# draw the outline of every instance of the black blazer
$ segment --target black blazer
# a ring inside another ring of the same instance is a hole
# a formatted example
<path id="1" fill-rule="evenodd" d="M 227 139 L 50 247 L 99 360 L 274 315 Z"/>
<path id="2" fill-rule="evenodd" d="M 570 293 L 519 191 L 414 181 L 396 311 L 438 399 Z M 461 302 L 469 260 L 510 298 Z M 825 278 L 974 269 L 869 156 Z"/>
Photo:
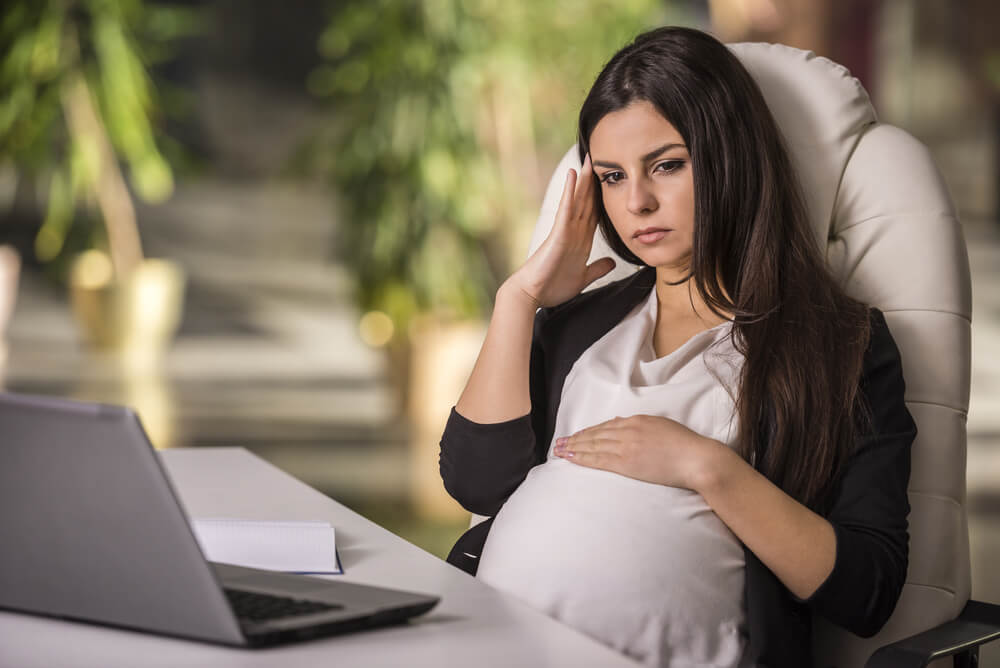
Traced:
<path id="1" fill-rule="evenodd" d="M 865 358 L 860 388 L 872 410 L 868 432 L 863 434 L 840 482 L 823 507 L 831 509 L 825 515 L 835 530 L 837 545 L 835 565 L 829 577 L 807 601 L 797 598 L 745 547 L 748 650 L 759 666 L 800 668 L 824 657 L 811 657 L 811 614 L 816 613 L 860 636 L 869 637 L 878 632 L 893 612 L 906 576 L 908 560 L 907 487 L 910 471 L 910 448 L 917 429 L 904 403 L 904 384 L 899 354 L 881 312 L 873 308 L 871 340 Z M 468 511 L 493 517 L 534 466 L 544 462 L 553 432 L 564 380 L 580 354 L 618 323 L 646 296 L 655 284 L 655 269 L 647 267 L 624 279 L 584 293 L 556 307 L 540 309 L 536 315 L 530 359 L 531 413 L 502 423 L 478 424 L 452 410 L 441 440 L 440 471 L 447 491 Z M 492 518 L 466 531 L 454 547 L 447 561 L 474 575 Z"/>

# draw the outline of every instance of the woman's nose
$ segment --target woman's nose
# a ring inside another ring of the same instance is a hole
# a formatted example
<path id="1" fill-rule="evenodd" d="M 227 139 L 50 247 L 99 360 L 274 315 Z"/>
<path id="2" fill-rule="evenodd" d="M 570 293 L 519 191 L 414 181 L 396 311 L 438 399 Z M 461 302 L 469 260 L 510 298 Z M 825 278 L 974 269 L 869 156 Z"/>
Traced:
<path id="1" fill-rule="evenodd" d="M 658 204 L 654 194 L 642 178 L 629 180 L 629 189 L 627 201 L 627 208 L 629 212 L 635 215 L 645 214 L 654 211 L 658 208 Z"/>

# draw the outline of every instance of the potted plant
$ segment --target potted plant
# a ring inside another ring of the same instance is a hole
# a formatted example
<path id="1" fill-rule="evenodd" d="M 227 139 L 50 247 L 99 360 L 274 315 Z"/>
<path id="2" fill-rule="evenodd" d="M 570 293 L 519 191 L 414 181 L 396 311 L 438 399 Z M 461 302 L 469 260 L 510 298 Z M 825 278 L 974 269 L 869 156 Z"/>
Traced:
<path id="1" fill-rule="evenodd" d="M 484 320 L 499 285 L 523 260 L 551 168 L 574 140 L 576 115 L 589 85 L 607 57 L 634 35 L 665 20 L 663 1 L 642 0 L 620 3 L 584 0 L 568 9 L 560 4 L 513 0 L 497 3 L 406 2 L 358 0 L 339 3 L 318 45 L 326 61 L 309 76 L 308 89 L 331 103 L 331 122 L 309 147 L 308 164 L 326 174 L 339 194 L 339 251 L 354 277 L 366 338 L 388 347 L 412 428 L 418 479 L 414 481 L 417 503 L 431 515 L 453 512 L 436 473 L 437 444 L 447 415 L 469 373 L 485 332 Z"/>
<path id="2" fill-rule="evenodd" d="M 15 306 L 19 279 L 20 259 L 19 255 L 13 247 L 8 245 L 0 245 L 0 388 L 2 388 L 5 368 L 8 355 L 8 348 L 6 336 L 6 328 Z"/>
<path id="3" fill-rule="evenodd" d="M 152 56 L 161 57 L 170 41 L 193 27 L 190 10 L 143 4 L 142 0 L 16 0 L 6 5 L 0 33 L 0 160 L 12 162 L 18 178 L 47 184 L 45 216 L 34 243 L 36 256 L 45 263 L 64 256 L 71 226 L 91 212 L 103 223 L 103 231 L 93 236 L 93 247 L 71 261 L 69 278 L 71 304 L 88 342 L 96 346 L 124 350 L 133 358 L 150 358 L 169 339 L 179 318 L 183 276 L 176 264 L 144 257 L 130 188 L 122 171 L 125 165 L 133 191 L 144 200 L 157 203 L 168 197 L 173 189 L 172 171 L 157 147 L 156 98 L 146 65 Z"/>

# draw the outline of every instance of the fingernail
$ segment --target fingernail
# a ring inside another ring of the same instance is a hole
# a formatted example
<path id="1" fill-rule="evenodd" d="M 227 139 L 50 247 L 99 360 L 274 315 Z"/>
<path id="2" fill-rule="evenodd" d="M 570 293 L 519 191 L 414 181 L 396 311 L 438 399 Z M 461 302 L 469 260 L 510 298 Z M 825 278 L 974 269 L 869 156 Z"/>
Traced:
<path id="1" fill-rule="evenodd" d="M 560 437 L 556 439 L 556 445 L 559 446 L 563 445 L 566 443 L 567 439 L 566 437 Z"/>

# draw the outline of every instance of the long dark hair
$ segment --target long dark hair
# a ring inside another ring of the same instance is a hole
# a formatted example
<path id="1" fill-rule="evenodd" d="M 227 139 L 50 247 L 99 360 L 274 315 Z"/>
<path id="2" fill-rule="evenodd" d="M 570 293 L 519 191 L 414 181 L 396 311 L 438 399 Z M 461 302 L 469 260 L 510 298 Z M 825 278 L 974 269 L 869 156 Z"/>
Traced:
<path id="1" fill-rule="evenodd" d="M 581 162 L 588 151 L 591 134 L 602 117 L 638 101 L 649 101 L 682 135 L 691 157 L 695 200 L 693 246 L 688 276 L 710 309 L 718 315 L 733 314 L 732 341 L 746 357 L 736 393 L 736 409 L 740 426 L 736 450 L 789 495 L 819 512 L 854 447 L 858 424 L 868 413 L 857 390 L 870 334 L 868 307 L 846 295 L 832 278 L 809 225 L 798 182 L 777 127 L 754 80 L 730 50 L 710 35 L 689 28 L 663 27 L 642 34 L 613 57 L 598 76 L 580 111 L 578 143 Z M 597 184 L 596 197 L 602 233 L 613 250 L 627 262 L 643 265 L 618 236 L 608 216 Z"/>

